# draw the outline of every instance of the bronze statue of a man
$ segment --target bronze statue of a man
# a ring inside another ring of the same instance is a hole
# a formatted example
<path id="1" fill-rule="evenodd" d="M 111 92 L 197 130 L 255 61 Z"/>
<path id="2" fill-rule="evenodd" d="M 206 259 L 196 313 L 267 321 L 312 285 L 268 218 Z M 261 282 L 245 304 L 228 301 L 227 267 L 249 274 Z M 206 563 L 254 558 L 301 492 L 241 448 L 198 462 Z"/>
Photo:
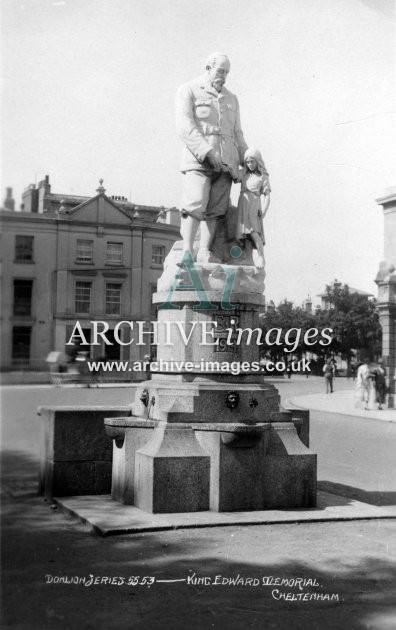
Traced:
<path id="1" fill-rule="evenodd" d="M 218 219 L 224 216 L 228 207 L 232 178 L 237 176 L 239 165 L 243 163 L 244 154 L 247 148 L 241 127 L 238 101 L 236 96 L 224 87 L 230 67 L 229 57 L 221 53 L 213 53 L 207 58 L 205 75 L 180 86 L 176 96 L 176 117 L 177 131 L 184 144 L 181 168 L 183 175 L 183 194 L 181 218 L 181 234 L 183 241 L 183 251 L 190 251 L 193 255 L 193 244 L 199 225 L 201 225 L 201 234 L 197 262 L 217 262 L 211 258 L 210 249 L 215 232 Z"/>

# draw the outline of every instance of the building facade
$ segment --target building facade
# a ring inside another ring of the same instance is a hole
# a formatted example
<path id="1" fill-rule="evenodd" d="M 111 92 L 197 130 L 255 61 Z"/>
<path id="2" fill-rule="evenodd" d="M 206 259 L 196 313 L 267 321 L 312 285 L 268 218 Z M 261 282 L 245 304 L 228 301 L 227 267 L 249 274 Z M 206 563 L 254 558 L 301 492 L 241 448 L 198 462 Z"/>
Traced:
<path id="1" fill-rule="evenodd" d="M 46 358 L 51 351 L 67 352 L 71 349 L 67 345 L 78 321 L 79 329 L 83 333 L 72 338 L 77 347 L 85 340 L 90 345 L 80 348 L 89 352 L 89 357 L 140 362 L 149 353 L 150 336 L 143 334 L 145 345 L 127 344 L 133 336 L 130 323 L 145 321 L 145 332 L 150 333 L 150 321 L 156 318 L 151 299 L 163 266 L 164 259 L 179 236 L 178 210 L 132 204 L 122 197 L 111 198 L 107 196 L 101 182 L 96 195 L 91 198 L 51 194 L 48 175 L 37 187 L 31 186 L 24 192 L 22 213 L 7 209 L 0 212 L 2 240 L 1 279 L 1 346 L 1 369 L 25 368 L 46 369 Z M 120 335 L 124 346 L 114 340 L 114 328 L 122 321 L 128 322 L 121 330 Z M 97 345 L 92 345 L 96 331 L 106 331 L 105 337 L 98 335 Z"/>

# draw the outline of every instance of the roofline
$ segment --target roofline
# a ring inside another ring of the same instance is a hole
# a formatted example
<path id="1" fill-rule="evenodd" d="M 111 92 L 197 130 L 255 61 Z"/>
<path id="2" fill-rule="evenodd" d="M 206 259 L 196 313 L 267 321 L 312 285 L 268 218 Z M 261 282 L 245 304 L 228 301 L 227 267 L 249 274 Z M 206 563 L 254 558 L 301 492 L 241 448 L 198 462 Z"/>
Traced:
<path id="1" fill-rule="evenodd" d="M 366 292 L 358 289 L 353 289 L 349 287 L 348 286 L 349 292 L 350 296 L 351 295 L 355 294 L 370 297 L 375 297 L 375 295 L 371 293 Z M 329 297 L 327 293 L 322 293 L 320 294 L 316 294 L 316 297 Z"/>
<path id="2" fill-rule="evenodd" d="M 382 205 L 387 204 L 393 201 L 396 201 L 396 187 L 391 187 L 387 189 L 386 188 L 385 194 L 382 196 L 374 200 L 380 205 Z"/>
<path id="3" fill-rule="evenodd" d="M 51 194 L 45 195 L 46 200 L 47 199 L 55 198 L 60 200 L 64 199 L 66 203 L 68 201 L 66 200 L 79 199 L 86 200 L 92 198 L 88 196 L 77 195 L 65 194 L 53 193 L 49 193 Z"/>
<path id="4" fill-rule="evenodd" d="M 62 224 L 65 225 L 70 225 L 70 213 L 64 215 L 60 214 L 55 215 L 51 213 L 35 213 L 19 212 L 4 210 L 0 210 L 0 222 L 12 222 L 21 223 L 30 221 L 34 223 L 48 223 L 56 225 Z M 159 223 L 147 222 L 143 218 L 139 218 L 138 223 L 133 221 L 131 217 L 126 215 L 130 222 L 120 224 L 112 222 L 105 222 L 101 224 L 105 227 L 112 227 L 120 229 L 126 229 L 130 231 L 136 230 L 149 229 L 156 231 L 164 231 L 170 233 L 174 232 L 179 235 L 180 231 L 178 226 L 161 222 Z M 73 219 L 74 225 L 91 226 L 97 226 L 97 224 L 79 219 Z"/>
<path id="5" fill-rule="evenodd" d="M 82 208 L 88 204 L 89 203 L 97 199 L 102 198 L 106 199 L 113 207 L 121 212 L 126 216 L 128 216 L 124 210 L 120 208 L 108 197 L 103 193 L 99 193 L 93 197 L 88 198 L 83 202 L 79 204 L 73 208 L 68 212 L 69 216 L 73 214 L 78 210 Z"/>

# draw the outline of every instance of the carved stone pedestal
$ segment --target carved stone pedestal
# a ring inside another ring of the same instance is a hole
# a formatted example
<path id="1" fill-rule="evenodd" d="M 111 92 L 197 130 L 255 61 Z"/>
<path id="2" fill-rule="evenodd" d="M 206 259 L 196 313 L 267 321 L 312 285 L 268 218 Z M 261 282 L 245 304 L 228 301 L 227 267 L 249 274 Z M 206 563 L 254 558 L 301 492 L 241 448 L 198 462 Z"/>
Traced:
<path id="1" fill-rule="evenodd" d="M 196 438 L 192 427 L 187 424 L 173 424 L 162 422 L 157 426 L 148 442 L 136 452 L 134 487 L 135 491 L 135 505 L 147 512 L 158 513 L 191 512 L 207 510 L 209 506 L 209 490 L 210 458 L 201 447 Z"/>
<path id="2" fill-rule="evenodd" d="M 232 423 L 185 423 L 169 424 L 130 417 L 105 419 L 106 433 L 114 439 L 112 493 L 114 499 L 126 504 L 133 504 L 150 513 L 199 511 L 209 509 L 215 511 L 241 511 L 316 506 L 316 457 L 300 439 L 308 434 L 307 411 L 303 420 L 295 416 L 293 412 L 286 410 L 279 414 L 279 422 L 266 422 L 254 424 Z"/>
<path id="3" fill-rule="evenodd" d="M 248 267 L 215 271 L 219 265 L 197 265 L 204 293 L 178 288 L 170 293 L 173 275 L 166 269 L 159 283 L 161 291 L 153 296 L 154 303 L 159 305 L 157 366 L 153 366 L 152 377 L 137 389 L 131 417 L 106 419 L 105 424 L 107 435 L 114 439 L 112 497 L 119 501 L 136 506 L 147 512 L 239 511 L 284 508 L 313 507 L 316 501 L 316 456 L 308 448 L 309 419 L 308 412 L 282 409 L 277 388 L 265 381 L 259 361 L 258 315 L 263 303 L 263 272 L 249 283 L 249 277 L 258 272 Z M 231 273 L 235 273 L 232 292 L 225 299 L 226 285 Z"/>

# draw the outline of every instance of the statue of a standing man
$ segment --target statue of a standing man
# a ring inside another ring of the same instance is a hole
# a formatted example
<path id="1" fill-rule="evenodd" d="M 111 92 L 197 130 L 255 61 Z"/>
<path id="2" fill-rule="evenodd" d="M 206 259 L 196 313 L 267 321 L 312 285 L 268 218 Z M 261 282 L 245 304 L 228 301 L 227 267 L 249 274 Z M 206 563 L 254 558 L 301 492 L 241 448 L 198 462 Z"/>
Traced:
<path id="1" fill-rule="evenodd" d="M 211 262 L 210 248 L 216 229 L 218 219 L 224 216 L 228 208 L 232 177 L 237 175 L 239 165 L 243 163 L 244 154 L 247 148 L 241 127 L 238 101 L 236 96 L 224 87 L 230 67 L 229 57 L 221 53 L 213 53 L 207 58 L 205 75 L 180 86 L 176 96 L 176 121 L 178 133 L 185 145 L 183 151 L 181 170 L 183 174 L 183 194 L 181 220 L 181 234 L 183 241 L 183 250 L 193 252 L 194 241 L 199 225 L 201 225 L 201 234 L 197 261 L 202 263 Z"/>

